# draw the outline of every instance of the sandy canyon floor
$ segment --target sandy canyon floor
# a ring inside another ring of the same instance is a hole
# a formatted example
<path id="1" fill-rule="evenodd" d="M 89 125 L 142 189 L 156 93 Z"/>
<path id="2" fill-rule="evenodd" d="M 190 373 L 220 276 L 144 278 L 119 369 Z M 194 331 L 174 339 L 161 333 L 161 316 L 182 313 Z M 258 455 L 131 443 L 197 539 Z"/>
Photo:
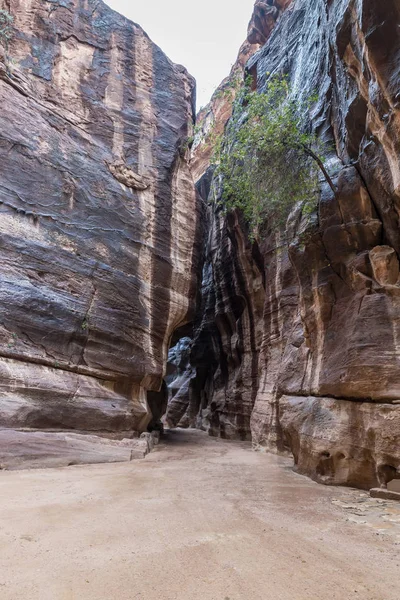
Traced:
<path id="1" fill-rule="evenodd" d="M 128 463 L 0 473 L 0 600 L 353 600 L 400 600 L 400 505 L 390 501 L 374 500 L 360 490 L 324 487 L 292 472 L 289 459 L 253 452 L 248 444 L 212 439 L 202 432 L 177 430 L 169 433 L 156 450 L 144 460 Z"/>

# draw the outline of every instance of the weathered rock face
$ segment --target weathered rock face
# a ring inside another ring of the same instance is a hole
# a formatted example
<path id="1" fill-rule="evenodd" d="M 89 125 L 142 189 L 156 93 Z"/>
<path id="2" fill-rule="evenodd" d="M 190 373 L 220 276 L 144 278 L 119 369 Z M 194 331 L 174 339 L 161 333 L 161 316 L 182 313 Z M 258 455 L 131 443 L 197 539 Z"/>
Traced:
<path id="1" fill-rule="evenodd" d="M 0 372 L 0 428 L 18 430 L 18 444 L 24 444 L 25 434 L 31 445 L 34 434 L 25 431 L 47 430 L 58 434 L 64 430 L 121 438 L 145 430 L 151 417 L 146 398 L 147 390 L 160 390 L 172 331 L 192 318 L 201 253 L 201 205 L 195 190 L 184 147 L 192 127 L 193 81 L 183 67 L 172 64 L 141 28 L 114 12 L 99 0 L 68 0 L 64 2 L 43 2 L 39 0 L 0 0 L 0 7 L 9 10 L 14 17 L 15 35 L 8 52 L 11 59 L 0 62 L 0 193 L 2 261 L 0 271 Z M 51 456 L 65 452 L 55 436 L 49 445 Z M 5 467 L 8 461 L 0 438 L 0 463 Z M 91 459 L 83 450 L 82 460 Z M 94 451 L 101 454 L 101 443 Z"/>
<path id="2" fill-rule="evenodd" d="M 400 197 L 400 7 L 397 1 L 363 0 L 296 0 L 283 12 L 264 47 L 250 59 L 247 68 L 259 90 L 263 90 L 268 73 L 286 72 L 299 102 L 319 92 L 319 99 L 313 109 L 311 125 L 330 148 L 327 164 L 338 190 L 336 195 L 322 178 L 318 214 L 307 220 L 294 211 L 288 221 L 285 238 L 273 227 L 261 242 L 251 244 L 238 214 L 224 215 L 212 207 L 203 289 L 203 322 L 195 335 L 192 361 L 197 368 L 196 356 L 208 357 L 208 373 L 197 401 L 201 425 L 213 434 L 228 437 L 251 437 L 256 447 L 293 453 L 298 470 L 322 482 L 370 487 L 400 476 L 400 338 L 399 225 Z M 255 6 L 256 31 L 271 31 L 268 19 L 263 30 L 259 3 Z M 266 16 L 273 14 L 264 6 Z"/>
<path id="3" fill-rule="evenodd" d="M 350 484 L 366 488 L 371 487 L 371 482 L 377 482 L 384 488 L 389 481 L 399 477 L 398 465 L 399 407 L 388 404 L 359 403 L 329 398 L 301 397 L 290 397 L 282 396 L 279 401 L 279 422 L 288 445 L 293 453 L 297 468 L 300 473 L 310 474 L 323 484 Z"/>
<path id="4" fill-rule="evenodd" d="M 275 26 L 279 13 L 278 9 L 274 2 L 267 2 L 267 0 L 256 0 L 253 11 L 253 15 L 248 27 L 248 33 L 247 38 L 250 43 L 255 44 L 264 45 L 270 36 Z"/>

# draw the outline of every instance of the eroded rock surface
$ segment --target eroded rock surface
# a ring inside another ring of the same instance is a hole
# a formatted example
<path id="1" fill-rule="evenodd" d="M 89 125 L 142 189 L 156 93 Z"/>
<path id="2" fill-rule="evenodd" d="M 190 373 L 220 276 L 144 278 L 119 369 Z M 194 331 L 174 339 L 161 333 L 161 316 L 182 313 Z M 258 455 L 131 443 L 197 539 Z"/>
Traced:
<path id="1" fill-rule="evenodd" d="M 146 391 L 160 391 L 170 338 L 175 329 L 192 318 L 201 252 L 201 207 L 182 147 L 192 127 L 194 81 L 182 67 L 172 64 L 141 28 L 111 10 L 101 1 L 44 2 L 40 0 L 0 0 L 0 7 L 9 10 L 14 18 L 15 34 L 6 57 L 0 58 L 0 211 L 0 241 L 2 252 L 0 275 L 1 320 L 0 325 L 0 429 L 17 431 L 18 446 L 30 445 L 34 431 L 43 430 L 41 445 L 49 439 L 48 454 L 64 453 L 65 442 L 58 444 L 60 430 L 121 438 L 145 430 L 152 416 L 147 405 Z M 0 464 L 7 466 L 10 434 L 0 437 Z M 92 462 L 91 451 L 86 453 L 86 439 L 81 442 L 82 457 Z"/>
<path id="2" fill-rule="evenodd" d="M 261 43 L 260 31 L 266 32 L 267 43 L 247 62 L 247 69 L 260 92 L 270 74 L 286 72 L 298 104 L 318 93 L 319 98 L 312 110 L 310 124 L 328 147 L 327 165 L 337 189 L 336 195 L 322 177 L 319 210 L 308 220 L 294 210 L 283 233 L 272 227 L 258 244 L 250 242 L 240 215 L 232 213 L 226 217 L 217 205 L 210 207 L 209 234 L 203 282 L 203 322 L 194 335 L 193 366 L 208 364 L 208 372 L 197 401 L 201 426 L 214 435 L 235 438 L 252 438 L 255 447 L 293 453 L 298 470 L 321 482 L 365 486 L 384 485 L 399 475 L 400 457 L 400 346 L 399 223 L 400 201 L 400 5 L 394 0 L 338 0 L 299 0 L 286 4 L 271 32 L 271 18 L 278 6 L 257 1 L 250 31 L 250 41 Z"/>
<path id="3" fill-rule="evenodd" d="M 159 426 L 168 393 L 162 382 L 171 337 L 184 323 L 193 322 L 193 335 L 170 351 L 168 425 L 197 426 L 225 438 L 252 439 L 255 448 L 292 453 L 298 470 L 322 483 L 385 487 L 400 476 L 400 274 L 399 261 L 400 245 L 400 8 L 396 0 L 273 0 L 256 2 L 248 39 L 242 47 L 236 64 L 200 117 L 191 164 L 203 201 L 209 199 L 206 250 L 200 311 L 194 316 L 197 277 L 202 255 L 202 207 L 187 164 L 187 142 L 192 133 L 193 82 L 182 67 L 174 66 L 138 27 L 96 1 L 42 2 L 38 0 L 0 1 L 14 15 L 16 34 L 7 56 L 0 54 L 0 178 L 2 266 L 0 270 L 2 318 L 0 325 L 0 466 L 20 466 L 29 456 L 59 464 L 103 460 L 128 460 L 142 443 L 132 433 Z M 327 145 L 327 165 L 337 192 L 321 177 L 319 209 L 307 219 L 295 208 L 282 232 L 272 225 L 260 241 L 252 242 L 239 212 L 224 213 L 218 203 L 218 184 L 210 164 L 214 141 L 230 117 L 236 82 L 245 69 L 260 92 L 271 73 L 287 73 L 293 95 L 300 105 L 319 92 L 310 115 L 310 126 Z"/>

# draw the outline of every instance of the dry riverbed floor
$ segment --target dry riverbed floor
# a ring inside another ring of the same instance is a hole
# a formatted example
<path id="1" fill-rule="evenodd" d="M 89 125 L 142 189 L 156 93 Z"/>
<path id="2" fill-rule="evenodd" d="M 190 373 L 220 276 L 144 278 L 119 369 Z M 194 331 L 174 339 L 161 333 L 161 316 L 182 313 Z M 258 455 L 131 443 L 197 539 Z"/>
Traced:
<path id="1" fill-rule="evenodd" d="M 214 439 L 199 431 L 174 430 L 146 459 L 125 463 L 0 473 L 0 600 L 394 600 L 400 600 L 400 503 L 372 499 L 363 491 L 321 486 L 291 471 L 289 459 L 252 451 L 249 444 Z"/>

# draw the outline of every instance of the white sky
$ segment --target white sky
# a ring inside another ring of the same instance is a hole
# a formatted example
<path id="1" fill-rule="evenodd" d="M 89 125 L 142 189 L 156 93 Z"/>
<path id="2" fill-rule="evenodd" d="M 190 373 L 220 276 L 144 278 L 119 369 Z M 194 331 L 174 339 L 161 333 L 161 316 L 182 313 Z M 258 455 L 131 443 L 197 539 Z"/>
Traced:
<path id="1" fill-rule="evenodd" d="M 235 60 L 240 46 L 246 37 L 247 26 L 251 16 L 254 0 L 199 0 L 195 2 L 188 0 L 106 0 L 107 4 L 141 26 L 173 62 L 184 65 L 197 81 L 197 107 L 205 105 L 220 82 L 228 73 Z"/>

